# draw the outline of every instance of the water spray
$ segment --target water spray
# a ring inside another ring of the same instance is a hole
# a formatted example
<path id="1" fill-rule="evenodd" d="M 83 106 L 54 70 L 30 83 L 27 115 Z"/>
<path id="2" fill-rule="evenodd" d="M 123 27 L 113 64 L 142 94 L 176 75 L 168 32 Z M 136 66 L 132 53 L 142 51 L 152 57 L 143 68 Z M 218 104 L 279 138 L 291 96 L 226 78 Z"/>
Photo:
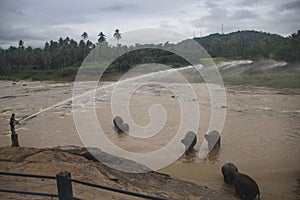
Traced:
<path id="1" fill-rule="evenodd" d="M 93 90 L 89 90 L 89 91 L 83 93 L 83 94 L 68 98 L 53 105 L 43 109 L 35 113 L 20 120 L 19 119 L 20 126 L 21 124 L 21 123 L 29 120 L 36 117 L 40 114 L 55 108 L 59 106 L 67 103 L 81 97 L 86 96 L 90 94 L 98 91 L 107 89 L 113 87 L 117 84 L 120 84 L 137 80 L 145 78 L 152 76 L 178 71 L 181 71 L 189 69 L 195 69 L 199 70 L 203 68 L 203 66 L 201 65 L 196 65 L 194 66 L 188 66 L 179 68 L 175 68 L 171 69 L 163 70 L 142 75 L 135 77 L 130 78 L 113 83 L 109 85 L 102 86 Z"/>

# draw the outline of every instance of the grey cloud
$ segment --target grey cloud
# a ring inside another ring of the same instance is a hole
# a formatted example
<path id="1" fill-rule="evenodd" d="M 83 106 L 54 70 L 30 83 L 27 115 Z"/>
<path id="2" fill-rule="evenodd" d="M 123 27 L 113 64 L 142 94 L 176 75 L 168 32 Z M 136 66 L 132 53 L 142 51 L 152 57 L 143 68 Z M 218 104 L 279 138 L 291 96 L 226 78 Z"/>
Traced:
<path id="1" fill-rule="evenodd" d="M 32 28 L 28 27 L 20 27 L 16 28 L 2 29 L 0 31 L 1 38 L 0 36 L 0 44 L 7 46 L 6 44 L 9 44 L 16 45 L 19 40 L 22 39 L 25 43 L 26 46 L 33 45 L 38 46 L 42 46 L 46 41 L 53 40 L 58 40 L 59 37 L 64 37 L 71 36 L 72 38 L 72 28 L 68 27 L 45 27 L 41 29 Z"/>
<path id="2" fill-rule="evenodd" d="M 26 44 L 51 40 L 56 40 L 60 37 L 68 36 L 79 40 L 83 30 L 88 32 L 92 40 L 96 40 L 97 31 L 112 32 L 117 26 L 123 32 L 138 28 L 149 27 L 162 27 L 184 32 L 183 33 L 191 36 L 194 29 L 198 30 L 201 29 L 202 33 L 207 34 L 221 31 L 221 24 L 224 24 L 224 28 L 225 32 L 247 29 L 253 29 L 282 34 L 289 34 L 291 30 L 296 31 L 300 26 L 297 11 L 300 5 L 300 0 L 286 0 L 282 2 L 281 0 L 268 1 L 258 0 L 224 0 L 220 1 L 200 0 L 190 0 L 185 2 L 178 0 L 161 0 L 157 1 L 123 0 L 87 0 L 83 1 L 61 0 L 42 1 L 38 0 L 28 0 L 24 1 L 16 0 L 0 0 L 0 43 L 2 44 L 10 41 L 14 45 L 19 39 L 23 38 Z M 272 13 L 267 13 L 271 10 L 275 11 Z M 245 23 L 245 19 L 250 22 Z"/>
<path id="3" fill-rule="evenodd" d="M 159 23 L 159 27 L 162 28 L 171 29 L 174 27 L 167 22 L 165 21 L 160 21 Z"/>
<path id="4" fill-rule="evenodd" d="M 238 11 L 234 13 L 234 15 L 230 18 L 235 19 L 239 19 L 237 20 L 246 19 L 253 19 L 258 17 L 257 14 L 254 13 L 254 12 L 247 10 L 238 10 Z"/>
<path id="5" fill-rule="evenodd" d="M 296 1 L 294 1 L 283 4 L 282 8 L 286 10 L 300 10 L 300 0 Z"/>
<path id="6" fill-rule="evenodd" d="M 253 6 L 262 0 L 240 0 L 236 2 L 236 5 L 242 7 L 249 6 Z"/>
<path id="7" fill-rule="evenodd" d="M 220 19 L 227 18 L 228 16 L 228 11 L 224 8 L 223 8 L 216 4 L 211 2 L 207 2 L 207 4 L 206 4 L 208 8 L 210 14 L 202 19 L 205 19 L 203 20 L 210 19 Z"/>
<path id="8" fill-rule="evenodd" d="M 33 40 L 40 39 L 44 39 L 42 38 L 35 33 L 37 32 L 33 33 L 29 28 L 23 27 L 21 28 L 14 28 L 6 30 L 0 30 L 1 38 L 2 41 L 12 41 L 10 40 L 16 41 L 20 39 Z"/>
<path id="9" fill-rule="evenodd" d="M 287 36 L 296 31 L 299 30 L 300 24 L 300 18 L 298 12 L 299 14 L 300 8 L 300 2 L 299 0 L 295 1 L 291 0 L 291 1 L 281 4 L 283 3 L 278 2 L 278 4 L 271 8 L 270 12 L 266 14 L 271 17 L 268 18 L 264 24 L 265 27 L 271 31 Z"/>
<path id="10" fill-rule="evenodd" d="M 221 32 L 221 24 L 224 24 L 224 29 L 225 33 L 240 30 L 257 30 L 276 33 L 286 36 L 299 29 L 300 25 L 299 15 L 298 15 L 296 10 L 299 6 L 298 1 L 291 1 L 288 3 L 283 4 L 279 1 L 275 0 L 270 2 L 255 0 L 254 2 L 248 1 L 252 3 L 251 4 L 244 1 L 238 1 L 232 2 L 231 7 L 229 5 L 230 2 L 222 1 L 223 4 L 217 1 L 207 3 L 206 5 L 209 11 L 209 15 L 205 17 L 199 17 L 189 22 L 197 29 L 205 30 L 206 34 L 207 33 Z M 241 8 L 232 14 L 231 13 L 235 10 L 239 8 Z M 248 20 L 246 24 L 244 20 Z"/>
<path id="11" fill-rule="evenodd" d="M 221 25 L 221 24 L 226 22 L 229 19 L 227 10 L 212 2 L 207 2 L 206 5 L 209 12 L 209 15 L 205 16 L 206 17 L 201 17 L 197 19 L 191 21 L 192 24 L 198 28 L 205 29 L 210 32 L 218 32 L 216 31 L 221 29 L 219 28 Z"/>
<path id="12" fill-rule="evenodd" d="M 10 13 L 11 12 L 18 15 L 23 16 L 25 16 L 25 13 L 23 11 L 15 9 L 10 9 Z"/>
<path id="13" fill-rule="evenodd" d="M 98 8 L 99 11 L 112 12 L 129 11 L 127 10 L 132 11 L 139 8 L 138 7 L 137 5 L 129 4 L 125 4 L 123 5 L 109 5 L 104 7 Z"/>
<path id="14" fill-rule="evenodd" d="M 205 4 L 206 9 L 210 11 L 210 12 L 214 12 L 215 10 L 219 10 L 220 9 L 218 5 L 216 3 L 209 1 L 208 0 Z"/>

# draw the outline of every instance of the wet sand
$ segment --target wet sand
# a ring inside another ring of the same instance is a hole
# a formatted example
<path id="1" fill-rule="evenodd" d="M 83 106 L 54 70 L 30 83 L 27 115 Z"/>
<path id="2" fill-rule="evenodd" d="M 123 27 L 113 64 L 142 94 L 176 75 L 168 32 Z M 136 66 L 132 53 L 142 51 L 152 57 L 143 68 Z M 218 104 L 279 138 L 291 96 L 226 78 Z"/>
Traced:
<path id="1" fill-rule="evenodd" d="M 222 133 L 221 148 L 212 152 L 206 159 L 198 159 L 198 151 L 192 156 L 187 157 L 183 156 L 174 163 L 160 171 L 182 179 L 191 181 L 227 193 L 233 194 L 233 190 L 223 183 L 220 168 L 225 162 L 234 162 L 240 170 L 254 178 L 259 184 L 262 199 L 300 199 L 299 193 L 300 165 L 299 155 L 300 151 L 300 102 L 299 104 L 300 90 L 262 88 L 233 86 L 226 88 L 227 104 L 215 108 L 221 111 L 226 109 L 226 119 Z M 200 113 L 200 124 L 198 130 L 198 142 L 194 149 L 199 151 L 204 135 L 207 130 L 211 115 L 211 104 L 207 89 L 204 84 L 192 84 L 198 98 L 191 98 L 187 96 L 177 97 L 167 88 L 154 85 L 150 85 L 143 87 L 131 94 L 129 107 L 131 115 L 135 123 L 145 127 L 150 121 L 148 110 L 154 104 L 161 104 L 165 109 L 168 116 L 165 126 L 154 137 L 144 140 L 116 134 L 112 123 L 111 98 L 111 90 L 101 91 L 95 96 L 95 103 L 98 120 L 105 134 L 114 144 L 128 151 L 135 152 L 150 152 L 158 149 L 167 144 L 176 133 L 180 119 L 180 109 L 178 98 L 193 105 L 198 104 Z M 0 146 L 10 146 L 9 123 L 10 113 L 15 112 L 18 119 L 23 118 L 40 110 L 72 96 L 73 85 L 69 83 L 31 82 L 22 82 L 0 81 L 1 92 L 0 99 Z M 72 101 L 45 112 L 17 127 L 17 132 L 19 136 L 19 141 L 22 146 L 39 147 L 50 147 L 73 144 L 83 146 L 76 129 L 72 116 Z M 183 149 L 183 145 L 177 147 Z"/>

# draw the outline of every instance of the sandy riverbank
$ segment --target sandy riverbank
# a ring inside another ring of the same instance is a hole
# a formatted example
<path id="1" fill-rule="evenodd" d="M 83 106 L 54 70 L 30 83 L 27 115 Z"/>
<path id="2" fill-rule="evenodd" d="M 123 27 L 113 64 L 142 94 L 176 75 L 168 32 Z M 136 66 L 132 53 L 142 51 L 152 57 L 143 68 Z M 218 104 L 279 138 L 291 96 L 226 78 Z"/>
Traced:
<path id="1" fill-rule="evenodd" d="M 0 171 L 19 173 L 24 173 L 54 176 L 61 171 L 67 171 L 71 172 L 72 178 L 106 186 L 168 199 L 192 199 L 205 200 L 234 199 L 234 197 L 208 188 L 208 187 L 170 177 L 168 175 L 156 173 L 127 173 L 118 171 L 108 167 L 102 163 L 87 159 L 86 149 L 82 148 L 76 148 L 72 147 L 50 148 L 41 149 L 37 148 L 28 148 L 22 147 L 18 148 L 4 147 L 0 147 Z M 55 180 L 37 179 L 32 179 L 20 177 L 16 177 L 0 176 L 1 189 L 8 189 L 40 192 L 53 193 L 57 193 L 56 183 Z M 128 196 L 89 187 L 76 184 L 73 183 L 73 192 L 75 197 L 86 199 L 140 199 Z M 31 200 L 33 197 L 29 195 L 18 195 L 14 194 L 0 193 L 0 199 L 14 199 Z M 126 160 L 118 158 L 113 157 L 107 162 L 126 162 Z M 46 197 L 36 197 L 33 199 L 50 199 Z M 144 167 L 135 163 L 134 168 Z M 106 156 L 110 156 L 103 152 Z"/>

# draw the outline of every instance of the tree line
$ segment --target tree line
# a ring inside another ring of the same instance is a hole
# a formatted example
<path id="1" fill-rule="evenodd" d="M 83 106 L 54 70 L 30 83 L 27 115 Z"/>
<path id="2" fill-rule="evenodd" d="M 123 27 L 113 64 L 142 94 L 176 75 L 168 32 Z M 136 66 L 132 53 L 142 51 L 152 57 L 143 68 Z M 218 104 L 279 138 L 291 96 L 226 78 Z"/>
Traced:
<path id="1" fill-rule="evenodd" d="M 31 67 L 37 69 L 54 69 L 62 67 L 71 66 L 79 66 L 84 59 L 97 44 L 101 43 L 106 41 L 106 35 L 101 32 L 99 34 L 98 43 L 95 44 L 88 39 L 88 34 L 89 33 L 85 32 L 81 35 L 82 39 L 78 42 L 68 37 L 64 38 L 60 37 L 57 42 L 52 40 L 50 42 L 46 42 L 43 48 L 33 48 L 29 46 L 25 48 L 23 40 L 19 40 L 18 47 L 11 46 L 7 49 L 0 48 L 0 67 L 15 68 L 27 67 Z M 120 31 L 116 28 L 114 35 L 117 41 L 121 39 L 121 35 Z"/>
<path id="2" fill-rule="evenodd" d="M 198 42 L 207 50 L 212 57 L 223 57 L 227 58 L 248 59 L 259 59 L 263 58 L 281 60 L 292 62 L 300 60 L 300 29 L 296 32 L 285 38 L 279 35 L 255 31 L 238 31 L 233 33 L 227 34 L 213 34 L 206 37 L 193 38 Z"/>
<path id="3" fill-rule="evenodd" d="M 168 47 L 165 49 L 171 49 L 179 46 L 183 53 L 189 54 L 194 49 L 189 46 L 189 39 L 175 44 L 167 42 L 163 44 L 154 44 L 148 45 L 146 49 L 131 52 L 129 51 L 135 47 L 121 44 L 122 35 L 119 29 L 116 29 L 113 35 L 117 42 L 117 46 L 109 45 L 106 41 L 106 35 L 102 32 L 99 33 L 97 43 L 94 43 L 89 40 L 87 31 L 81 34 L 82 39 L 78 42 L 73 39 L 68 37 L 64 38 L 60 38 L 56 41 L 46 42 L 43 48 L 39 48 L 25 47 L 23 40 L 20 40 L 17 47 L 12 46 L 7 49 L 0 48 L 0 73 L 6 73 L 23 69 L 31 69 L 38 70 L 49 69 L 54 70 L 69 67 L 79 67 L 88 54 L 98 45 L 103 45 L 108 58 L 113 57 L 118 52 L 130 52 L 126 55 L 113 62 L 112 69 L 116 70 L 120 72 L 126 71 L 137 64 L 153 62 L 169 65 L 175 67 L 184 66 L 189 64 L 186 60 L 167 51 L 163 51 L 158 47 Z M 300 29 L 298 32 L 294 33 L 288 37 L 283 37 L 279 35 L 254 31 L 240 31 L 228 34 L 214 34 L 204 37 L 193 39 L 205 48 L 212 57 L 221 57 L 233 59 L 255 59 L 268 58 L 288 61 L 292 62 L 300 60 Z M 139 43 L 134 46 L 144 46 Z"/>

